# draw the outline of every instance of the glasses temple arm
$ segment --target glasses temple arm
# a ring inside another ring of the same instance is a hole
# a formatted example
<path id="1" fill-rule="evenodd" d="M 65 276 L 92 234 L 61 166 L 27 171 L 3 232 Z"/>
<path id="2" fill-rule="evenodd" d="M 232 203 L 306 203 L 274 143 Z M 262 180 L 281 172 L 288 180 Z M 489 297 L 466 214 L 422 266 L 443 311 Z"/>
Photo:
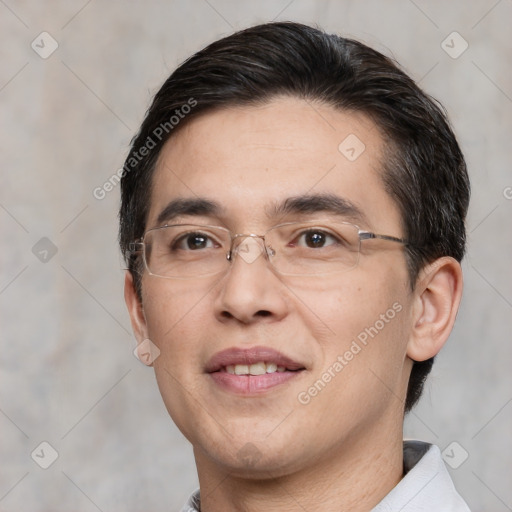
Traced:
<path id="1" fill-rule="evenodd" d="M 359 237 L 361 241 L 369 239 L 380 239 L 400 243 L 405 245 L 409 245 L 411 243 L 406 239 L 404 239 L 388 235 L 383 235 L 365 231 L 359 231 Z"/>

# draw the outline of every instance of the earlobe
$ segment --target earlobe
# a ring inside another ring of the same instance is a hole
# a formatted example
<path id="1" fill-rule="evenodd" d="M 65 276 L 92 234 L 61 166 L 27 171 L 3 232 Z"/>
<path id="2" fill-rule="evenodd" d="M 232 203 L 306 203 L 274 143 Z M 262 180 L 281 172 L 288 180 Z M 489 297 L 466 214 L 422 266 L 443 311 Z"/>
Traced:
<path id="1" fill-rule="evenodd" d="M 126 304 L 130 317 L 132 328 L 139 345 L 144 340 L 148 338 L 147 327 L 143 306 L 136 292 L 132 274 L 127 270 L 125 274 L 124 296 Z"/>
<path id="2" fill-rule="evenodd" d="M 435 356 L 441 349 L 447 340 L 454 324 L 462 295 L 463 281 L 461 266 L 453 257 L 441 257 L 425 267 L 418 278 L 414 292 L 415 296 L 414 302 L 412 331 L 407 348 L 407 356 L 415 361 L 423 361 Z"/>

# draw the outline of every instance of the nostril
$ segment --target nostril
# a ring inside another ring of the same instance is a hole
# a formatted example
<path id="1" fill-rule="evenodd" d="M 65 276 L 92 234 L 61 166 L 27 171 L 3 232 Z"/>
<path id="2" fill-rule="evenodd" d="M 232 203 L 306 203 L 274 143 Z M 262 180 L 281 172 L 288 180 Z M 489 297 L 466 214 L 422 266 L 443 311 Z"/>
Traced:
<path id="1" fill-rule="evenodd" d="M 270 311 L 266 310 L 261 310 L 256 313 L 256 316 L 265 317 L 271 316 L 273 314 Z"/>

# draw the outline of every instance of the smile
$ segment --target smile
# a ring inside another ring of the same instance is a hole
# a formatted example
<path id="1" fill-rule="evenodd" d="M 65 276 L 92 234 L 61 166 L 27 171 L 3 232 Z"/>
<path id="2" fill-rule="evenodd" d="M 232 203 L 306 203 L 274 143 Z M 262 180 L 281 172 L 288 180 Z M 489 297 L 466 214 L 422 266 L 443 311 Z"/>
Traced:
<path id="1" fill-rule="evenodd" d="M 225 350 L 214 355 L 206 367 L 206 372 L 212 378 L 213 382 L 226 391 L 244 395 L 259 394 L 280 385 L 301 374 L 306 369 L 304 365 L 270 348 L 264 347 L 254 347 L 250 349 L 242 349 L 234 348 Z"/>
<path id="2" fill-rule="evenodd" d="M 281 372 L 281 373 L 286 371 L 286 367 L 282 366 L 279 366 L 275 363 L 270 362 L 266 364 L 264 361 L 249 365 L 245 364 L 229 365 L 223 369 L 229 374 L 242 375 L 250 375 L 254 376 L 274 373 L 277 372 Z"/>

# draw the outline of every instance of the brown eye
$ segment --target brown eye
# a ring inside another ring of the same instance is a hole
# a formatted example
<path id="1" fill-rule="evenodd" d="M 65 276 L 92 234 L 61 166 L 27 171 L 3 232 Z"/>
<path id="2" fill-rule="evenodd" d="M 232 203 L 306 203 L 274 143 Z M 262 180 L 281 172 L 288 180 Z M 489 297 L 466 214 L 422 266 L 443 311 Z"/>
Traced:
<path id="1" fill-rule="evenodd" d="M 172 245 L 173 250 L 177 249 L 182 250 L 198 250 L 211 248 L 216 246 L 212 240 L 205 234 L 201 233 L 189 233 L 182 236 L 175 241 Z"/>
<path id="2" fill-rule="evenodd" d="M 338 243 L 336 239 L 333 235 L 317 229 L 313 229 L 301 233 L 297 239 L 296 245 L 315 249 L 324 247 Z"/>

